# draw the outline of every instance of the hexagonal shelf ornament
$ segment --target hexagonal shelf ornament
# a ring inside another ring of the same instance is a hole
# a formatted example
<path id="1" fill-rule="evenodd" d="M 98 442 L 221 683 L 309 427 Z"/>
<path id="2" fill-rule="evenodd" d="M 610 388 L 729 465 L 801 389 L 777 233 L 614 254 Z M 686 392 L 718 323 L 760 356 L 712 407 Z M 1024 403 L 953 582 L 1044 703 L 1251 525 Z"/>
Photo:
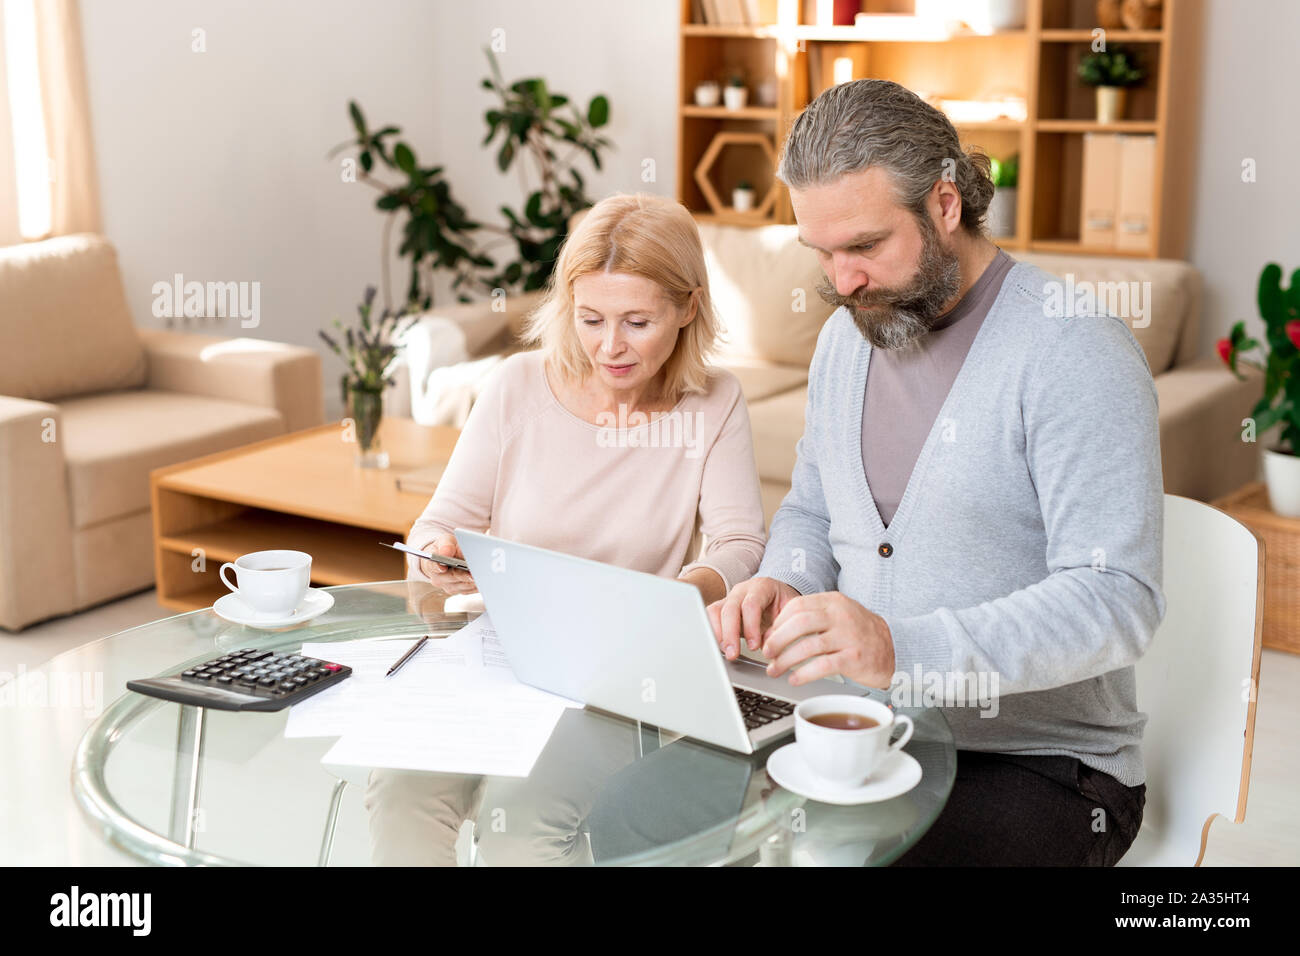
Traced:
<path id="1" fill-rule="evenodd" d="M 775 172 L 777 157 L 771 139 L 764 134 L 726 131 L 716 133 L 694 170 L 694 178 L 714 214 L 746 219 L 761 219 L 767 216 L 776 201 L 778 184 L 774 177 L 770 188 L 762 200 L 750 211 L 741 213 L 722 203 L 708 175 L 711 167 L 717 160 L 723 149 L 729 146 L 745 146 L 758 147 L 764 152 L 771 167 Z"/>

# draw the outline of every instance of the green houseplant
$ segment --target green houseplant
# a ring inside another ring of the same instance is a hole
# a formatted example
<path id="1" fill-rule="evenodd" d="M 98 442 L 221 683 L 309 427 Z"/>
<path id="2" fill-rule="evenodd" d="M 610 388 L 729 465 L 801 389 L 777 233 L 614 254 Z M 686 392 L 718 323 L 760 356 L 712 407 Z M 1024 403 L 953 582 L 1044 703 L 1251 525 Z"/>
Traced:
<path id="1" fill-rule="evenodd" d="M 386 468 L 388 463 L 387 453 L 382 450 L 379 433 L 383 407 L 383 391 L 394 383 L 389 368 L 400 347 L 396 343 L 404 331 L 416 320 L 416 316 L 384 309 L 376 318 L 372 313 L 376 290 L 372 285 L 366 289 L 362 303 L 358 306 L 359 322 L 356 328 L 344 326 L 337 318 L 333 324 L 340 334 L 336 338 L 321 329 L 320 336 L 347 367 L 340 381 L 342 397 L 349 414 L 351 433 L 346 436 L 358 444 L 357 462 L 363 467 Z"/>
<path id="2" fill-rule="evenodd" d="M 580 111 L 566 95 L 550 91 L 544 79 L 533 77 L 506 84 L 489 50 L 490 76 L 481 83 L 500 100 L 483 115 L 488 128 L 484 147 L 499 139 L 495 162 L 501 172 L 517 169 L 525 197 L 521 210 L 501 205 L 504 227 L 477 221 L 455 199 L 441 165 L 423 165 L 397 126 L 371 127 L 355 100 L 347 105 L 355 134 L 328 154 L 351 151 L 358 166 L 357 180 L 377 189 L 376 208 L 387 215 L 381 263 L 385 301 L 389 301 L 388 263 L 392 229 L 402 221 L 402 240 L 397 252 L 411 264 L 405 307 L 427 310 L 433 303 L 434 276 L 440 269 L 452 273 L 451 287 L 460 301 L 470 301 L 470 291 L 490 292 L 496 288 L 531 290 L 542 288 L 551 273 L 572 214 L 591 205 L 577 161 L 586 157 L 599 171 L 602 152 L 613 144 L 597 130 L 609 122 L 610 107 L 606 96 L 597 95 Z M 494 245 L 513 245 L 514 256 L 499 264 L 489 254 Z M 493 241 L 479 242 L 483 235 L 493 236 Z"/>
<path id="3" fill-rule="evenodd" d="M 481 86 L 495 94 L 500 102 L 483 115 L 489 129 L 482 145 L 487 146 L 500 139 L 495 162 L 502 173 L 517 168 L 526 198 L 522 210 L 516 211 L 503 204 L 499 209 L 507 221 L 505 235 L 516 247 L 516 257 L 485 279 L 488 288 L 519 288 L 529 292 L 543 287 L 553 271 L 560 247 L 567 236 L 569 219 L 577 212 L 592 205 L 576 161 L 585 156 L 596 170 L 601 169 L 601 153 L 613 143 L 597 131 L 609 122 L 610 106 L 605 95 L 595 95 L 581 111 L 566 95 L 551 91 L 543 78 L 526 78 L 506 86 L 493 53 L 487 51 L 491 76 L 483 80 Z"/>
<path id="4" fill-rule="evenodd" d="M 1108 49 L 1093 52 L 1083 57 L 1078 66 L 1078 76 L 1085 85 L 1095 87 L 1097 120 L 1101 122 L 1114 122 L 1123 118 L 1127 88 L 1140 84 L 1145 77 L 1145 72 L 1138 62 L 1135 54 L 1121 46 L 1113 46 Z"/>
<path id="5" fill-rule="evenodd" d="M 988 221 L 990 233 L 994 238 L 1003 238 L 1015 235 L 1018 203 L 1018 172 L 1019 158 L 1017 153 L 1005 159 L 990 157 L 990 173 L 995 190 L 988 208 Z"/>
<path id="6" fill-rule="evenodd" d="M 398 254 L 410 260 L 410 273 L 405 300 L 407 307 L 430 308 L 433 300 L 433 274 L 441 268 L 453 272 L 452 288 L 458 291 L 474 283 L 477 269 L 492 267 L 493 262 L 476 249 L 473 233 L 481 227 L 454 198 L 441 166 L 423 166 L 408 143 L 397 139 L 402 129 L 391 125 L 371 130 L 358 103 L 349 101 L 348 110 L 356 136 L 331 150 L 331 157 L 344 149 L 355 149 L 360 181 L 379 191 L 375 208 L 387 214 L 381 257 L 385 301 L 389 301 L 388 265 L 391 233 L 399 218 L 404 216 L 402 240 Z M 383 168 L 391 178 L 379 175 Z"/>
<path id="7" fill-rule="evenodd" d="M 1238 370 L 1238 364 L 1244 364 L 1264 372 L 1264 393 L 1251 414 L 1256 435 L 1280 425 L 1281 429 L 1278 446 L 1264 449 L 1265 472 L 1271 505 L 1277 514 L 1300 518 L 1300 369 L 1296 366 L 1300 358 L 1300 269 L 1292 271 L 1288 288 L 1281 287 L 1282 268 L 1274 263 L 1268 263 L 1261 272 L 1257 296 L 1260 313 L 1265 323 L 1265 343 L 1247 335 L 1243 321 L 1235 323 L 1228 337 L 1217 342 L 1219 355 L 1238 378 L 1244 378 Z M 1246 353 L 1257 351 L 1263 355 L 1263 362 L 1245 358 Z"/>

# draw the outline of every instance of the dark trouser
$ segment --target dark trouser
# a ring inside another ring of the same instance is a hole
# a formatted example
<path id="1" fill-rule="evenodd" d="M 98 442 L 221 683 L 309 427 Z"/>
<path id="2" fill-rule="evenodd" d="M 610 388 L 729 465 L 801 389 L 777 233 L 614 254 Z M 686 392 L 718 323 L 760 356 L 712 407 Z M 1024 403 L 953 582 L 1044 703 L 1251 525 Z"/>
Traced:
<path id="1" fill-rule="evenodd" d="M 1069 756 L 1019 756 L 958 750 L 954 786 L 943 811 L 918 842 L 892 865 L 899 866 L 1113 866 L 1130 847 L 1140 828 L 1145 800 L 1145 784 L 1130 788 Z"/>

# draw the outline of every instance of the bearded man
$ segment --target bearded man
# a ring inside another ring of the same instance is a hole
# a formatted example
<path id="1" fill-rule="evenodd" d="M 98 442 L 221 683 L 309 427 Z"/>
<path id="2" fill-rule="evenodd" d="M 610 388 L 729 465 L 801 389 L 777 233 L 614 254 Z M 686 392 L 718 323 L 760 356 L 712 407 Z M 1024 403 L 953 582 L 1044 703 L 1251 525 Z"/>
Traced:
<path id="1" fill-rule="evenodd" d="M 798 684 L 834 675 L 917 706 L 918 682 L 935 694 L 957 742 L 956 779 L 947 803 L 931 828 L 897 863 L 904 865 L 1113 865 L 1131 845 L 1141 823 L 1145 794 L 1141 741 L 1146 716 L 1137 709 L 1134 670 L 1165 612 L 1162 584 L 1163 489 L 1154 381 L 1142 351 L 1122 318 L 1101 314 L 1059 316 L 1046 302 L 1057 277 L 1008 256 L 987 239 L 984 220 L 993 189 L 986 156 L 963 150 L 948 118 L 905 88 L 884 80 L 859 80 L 826 90 L 795 120 L 777 174 L 788 187 L 802 243 L 816 251 L 825 274 L 822 296 L 838 307 L 823 329 L 811 364 L 805 425 L 789 492 L 774 518 L 764 559 L 757 575 L 708 608 L 723 653 L 734 659 L 742 641 L 771 660 L 768 671 Z M 957 693 L 972 686 L 997 688 L 995 702 Z"/>

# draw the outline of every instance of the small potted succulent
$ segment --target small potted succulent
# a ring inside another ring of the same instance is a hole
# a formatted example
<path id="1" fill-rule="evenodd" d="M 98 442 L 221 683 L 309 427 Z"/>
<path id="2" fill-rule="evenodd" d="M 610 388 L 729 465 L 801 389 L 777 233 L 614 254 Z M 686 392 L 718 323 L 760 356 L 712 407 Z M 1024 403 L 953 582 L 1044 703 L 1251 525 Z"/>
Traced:
<path id="1" fill-rule="evenodd" d="M 741 180 L 732 191 L 732 205 L 735 212 L 748 212 L 753 209 L 755 196 L 754 190 L 751 183 L 746 180 Z"/>
<path id="2" fill-rule="evenodd" d="M 419 318 L 404 312 L 394 313 L 386 309 L 376 318 L 371 315 L 376 292 L 375 287 L 368 287 L 358 310 L 360 320 L 358 328 L 345 328 L 337 318 L 333 324 L 342 334 L 337 338 L 321 330 L 319 334 L 329 347 L 345 364 L 346 370 L 341 379 L 341 391 L 349 419 L 345 426 L 358 445 L 357 464 L 367 468 L 387 468 L 388 454 L 382 450 L 379 433 L 383 409 L 383 392 L 395 381 L 389 369 L 398 352 L 401 335 Z"/>
<path id="3" fill-rule="evenodd" d="M 1141 83 L 1146 74 L 1138 64 L 1135 55 L 1119 45 L 1105 50 L 1091 53 L 1082 59 L 1078 68 L 1078 74 L 1084 85 L 1096 87 L 1096 117 L 1099 122 L 1107 123 L 1119 121 L 1124 115 L 1127 89 Z"/>
<path id="4" fill-rule="evenodd" d="M 740 110 L 746 107 L 748 99 L 748 91 L 742 74 L 734 73 L 729 77 L 727 85 L 723 92 L 724 104 L 728 110 Z"/>
<path id="5" fill-rule="evenodd" d="M 1016 230 L 1018 187 L 1018 153 L 1002 160 L 991 158 L 991 176 L 995 191 L 988 207 L 988 222 L 991 235 L 996 238 L 1002 238 L 1014 236 Z"/>
<path id="6" fill-rule="evenodd" d="M 1234 324 L 1229 337 L 1219 340 L 1217 346 L 1219 355 L 1239 379 L 1245 378 L 1236 369 L 1240 362 L 1264 372 L 1264 393 L 1252 413 L 1255 435 L 1260 435 L 1276 425 L 1282 426 L 1278 445 L 1263 452 L 1265 476 L 1271 507 L 1276 514 L 1288 517 L 1300 517 L 1300 268 L 1292 272 L 1288 289 L 1281 288 L 1282 268 L 1271 262 L 1262 271 L 1258 287 L 1259 310 L 1264 321 L 1266 346 L 1247 334 L 1242 320 Z M 1264 364 L 1244 358 L 1243 354 L 1257 349 L 1264 354 Z"/>

